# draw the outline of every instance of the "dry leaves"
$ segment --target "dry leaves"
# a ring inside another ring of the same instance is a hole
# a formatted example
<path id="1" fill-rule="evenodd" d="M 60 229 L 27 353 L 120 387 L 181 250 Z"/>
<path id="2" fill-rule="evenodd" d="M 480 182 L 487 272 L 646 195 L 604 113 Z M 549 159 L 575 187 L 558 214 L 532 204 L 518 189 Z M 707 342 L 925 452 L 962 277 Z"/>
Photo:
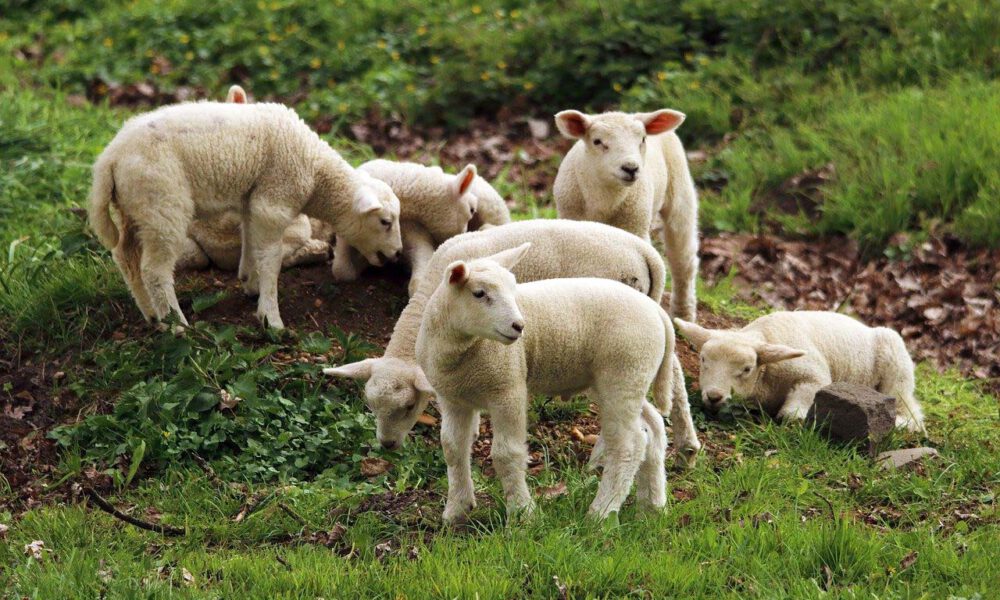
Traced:
<path id="1" fill-rule="evenodd" d="M 43 560 L 47 553 L 51 553 L 51 550 L 45 548 L 45 543 L 41 540 L 35 540 L 24 546 L 24 550 L 25 554 L 38 561 Z"/>
<path id="2" fill-rule="evenodd" d="M 552 499 L 567 494 L 567 487 L 564 481 L 558 481 L 555 485 L 546 487 L 539 488 L 538 493 L 539 496 L 544 499 Z"/>
<path id="3" fill-rule="evenodd" d="M 388 471 L 393 465 L 388 461 L 379 457 L 365 457 L 360 464 L 360 470 L 362 475 L 369 478 L 381 475 Z"/>

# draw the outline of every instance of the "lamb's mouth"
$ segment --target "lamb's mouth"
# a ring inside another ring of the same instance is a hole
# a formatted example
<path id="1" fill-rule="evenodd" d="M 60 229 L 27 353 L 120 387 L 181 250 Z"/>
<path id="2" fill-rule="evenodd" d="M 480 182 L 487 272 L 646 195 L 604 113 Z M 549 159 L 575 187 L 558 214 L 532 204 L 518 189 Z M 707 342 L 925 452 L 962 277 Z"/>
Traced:
<path id="1" fill-rule="evenodd" d="M 388 257 L 380 250 L 375 253 L 374 257 L 374 261 L 370 259 L 374 266 L 380 267 L 387 263 Z"/>
<path id="2" fill-rule="evenodd" d="M 634 184 L 637 180 L 637 175 L 616 175 L 617 178 L 621 180 L 624 185 L 628 187 Z"/>
<path id="3" fill-rule="evenodd" d="M 521 336 L 514 337 L 507 335 L 497 330 L 494 331 L 510 343 L 516 342 L 519 338 Z"/>

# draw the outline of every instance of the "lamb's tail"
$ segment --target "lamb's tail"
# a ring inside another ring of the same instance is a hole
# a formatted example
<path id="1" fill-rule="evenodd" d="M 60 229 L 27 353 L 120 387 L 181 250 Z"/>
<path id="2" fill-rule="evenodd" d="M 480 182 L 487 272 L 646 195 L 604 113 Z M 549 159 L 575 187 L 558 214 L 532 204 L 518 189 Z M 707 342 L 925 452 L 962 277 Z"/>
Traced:
<path id="1" fill-rule="evenodd" d="M 102 245 L 109 249 L 116 247 L 119 240 L 119 232 L 110 214 L 110 206 L 115 198 L 115 185 L 111 161 L 102 155 L 95 164 L 93 168 L 93 178 L 88 211 L 89 223 Z"/>
<path id="2" fill-rule="evenodd" d="M 665 289 L 666 275 L 666 267 L 663 259 L 658 251 L 650 244 L 647 243 L 642 245 L 642 253 L 646 263 L 649 276 L 650 287 L 645 294 L 658 303 L 662 301 L 663 293 Z"/>
<path id="3" fill-rule="evenodd" d="M 669 316 L 664 309 L 660 308 L 661 317 L 664 323 L 665 333 L 665 352 L 653 384 L 653 397 L 656 408 L 664 415 L 671 413 L 677 390 L 677 380 L 679 374 L 680 384 L 683 387 L 683 378 L 679 361 L 676 356 L 675 351 L 676 338 L 674 333 L 674 329 Z"/>

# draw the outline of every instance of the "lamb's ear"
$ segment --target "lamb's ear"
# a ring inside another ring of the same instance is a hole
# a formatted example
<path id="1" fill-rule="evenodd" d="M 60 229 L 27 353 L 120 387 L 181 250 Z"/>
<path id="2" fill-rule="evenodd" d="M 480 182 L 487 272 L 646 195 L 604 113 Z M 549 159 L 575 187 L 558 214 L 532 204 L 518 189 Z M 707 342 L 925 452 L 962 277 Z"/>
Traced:
<path id="1" fill-rule="evenodd" d="M 496 262 L 508 270 L 512 269 L 523 257 L 525 253 L 531 246 L 531 242 L 527 242 L 517 247 L 502 251 L 486 258 Z"/>
<path id="2" fill-rule="evenodd" d="M 450 264 L 447 268 L 445 278 L 448 283 L 459 287 L 464 285 L 468 279 L 468 269 L 466 263 L 462 261 L 457 261 Z"/>
<path id="3" fill-rule="evenodd" d="M 654 135 L 674 130 L 685 120 L 686 116 L 680 112 L 668 109 L 662 109 L 653 112 L 645 113 L 636 113 L 636 117 L 644 124 L 647 135 Z"/>
<path id="4" fill-rule="evenodd" d="M 419 392 L 427 394 L 435 395 L 435 391 L 423 371 L 420 367 L 413 367 L 414 375 L 414 386 Z"/>
<path id="5" fill-rule="evenodd" d="M 455 176 L 452 184 L 455 198 L 460 198 L 467 192 L 477 176 L 477 170 L 475 164 L 468 164 Z"/>
<path id="6" fill-rule="evenodd" d="M 584 136 L 591 124 L 591 120 L 587 115 L 575 110 L 564 110 L 555 115 L 556 126 L 564 136 L 573 139 L 578 139 Z"/>
<path id="7" fill-rule="evenodd" d="M 702 327 L 694 323 L 688 322 L 678 318 L 674 318 L 673 321 L 677 329 L 691 344 L 696 350 L 700 350 L 703 345 L 708 341 L 712 334 L 711 330 Z"/>
<path id="8" fill-rule="evenodd" d="M 363 214 L 380 209 L 381 205 L 374 191 L 366 185 L 363 184 L 359 186 L 355 199 L 355 211 L 359 214 Z"/>
<path id="9" fill-rule="evenodd" d="M 327 375 L 341 377 L 346 377 L 358 380 L 363 380 L 367 381 L 371 376 L 372 367 L 378 359 L 370 358 L 358 362 L 346 364 L 339 367 L 327 368 L 323 368 L 323 373 Z"/>
<path id="10" fill-rule="evenodd" d="M 778 344 L 763 343 L 755 348 L 757 355 L 757 363 L 762 365 L 800 357 L 805 355 L 805 351 Z"/>
<path id="11" fill-rule="evenodd" d="M 231 103 L 245 104 L 248 103 L 247 95 L 244 89 L 238 85 L 234 85 L 229 88 L 226 100 L 226 102 Z"/>

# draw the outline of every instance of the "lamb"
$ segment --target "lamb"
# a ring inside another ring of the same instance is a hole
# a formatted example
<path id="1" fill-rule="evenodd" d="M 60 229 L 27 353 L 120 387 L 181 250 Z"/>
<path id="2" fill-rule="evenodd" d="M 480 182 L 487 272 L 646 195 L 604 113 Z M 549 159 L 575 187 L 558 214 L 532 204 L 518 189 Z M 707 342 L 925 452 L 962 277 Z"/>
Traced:
<path id="1" fill-rule="evenodd" d="M 662 419 L 644 398 L 652 385 L 658 402 L 664 405 L 675 384 L 673 367 L 674 334 L 668 314 L 651 298 L 622 283 L 598 278 L 554 279 L 518 284 L 510 270 L 531 246 L 530 242 L 485 258 L 451 263 L 444 271 L 444 279 L 427 302 L 416 343 L 416 357 L 437 395 L 442 417 L 441 439 L 448 470 L 449 491 L 443 519 L 450 523 L 462 522 L 475 504 L 470 464 L 471 447 L 479 410 L 489 411 L 493 430 L 492 460 L 505 492 L 508 514 L 533 511 L 534 503 L 525 481 L 527 407 L 531 394 L 572 394 L 586 391 L 599 407 L 604 453 L 604 473 L 588 513 L 601 519 L 620 509 L 638 472 L 637 498 L 641 506 L 657 509 L 665 506 L 664 456 L 666 437 Z"/>
<path id="2" fill-rule="evenodd" d="M 654 112 L 629 114 L 617 112 L 589 115 L 572 110 L 559 112 L 555 117 L 557 127 L 564 136 L 577 140 L 560 165 L 554 185 L 554 194 L 560 218 L 597 221 L 624 229 L 648 241 L 654 216 L 657 212 L 663 221 L 663 240 L 672 281 L 671 315 L 694 321 L 696 312 L 695 280 L 698 270 L 697 196 L 681 141 L 673 131 L 685 118 L 684 114 L 665 108 Z"/>
<path id="3" fill-rule="evenodd" d="M 900 335 L 892 329 L 881 327 L 872 328 L 840 313 L 817 311 L 774 312 L 759 318 L 739 330 L 711 330 L 675 318 L 677 328 L 701 354 L 700 382 L 704 404 L 710 412 L 717 412 L 735 392 L 779 419 L 803 420 L 812 405 L 816 391 L 836 380 L 869 386 L 897 399 L 897 427 L 924 431 L 922 408 L 914 396 L 914 366 Z"/>
<path id="4" fill-rule="evenodd" d="M 426 270 L 427 275 L 421 281 L 398 320 L 383 356 L 323 370 L 327 375 L 348 377 L 364 381 L 367 404 L 376 416 L 376 435 L 381 444 L 389 450 L 401 445 L 435 393 L 415 359 L 416 340 L 427 300 L 438 286 L 441 272 L 453 261 L 477 259 L 530 242 L 534 249 L 512 269 L 521 282 L 564 277 L 599 277 L 623 282 L 659 302 L 663 293 L 666 270 L 659 253 L 650 245 L 632 234 L 600 223 L 549 219 L 516 222 L 451 238 L 438 248 Z M 674 375 L 673 401 L 657 408 L 670 413 L 675 441 L 683 461 L 692 465 L 701 446 L 693 425 L 679 361 L 672 356 Z"/>
<path id="5" fill-rule="evenodd" d="M 466 232 L 471 221 L 478 215 L 478 223 L 497 225 L 509 222 L 510 216 L 504 201 L 487 182 L 478 176 L 474 165 L 469 164 L 456 175 L 447 174 L 439 167 L 429 167 L 413 163 L 376 159 L 363 164 L 358 168 L 389 185 L 401 202 L 401 228 L 404 257 L 411 266 L 410 295 L 414 291 L 426 265 L 437 246 L 451 237 Z M 350 246 L 345 239 L 337 238 L 333 272 L 338 281 L 354 281 L 368 264 Z"/>
<path id="6" fill-rule="evenodd" d="M 241 238 L 240 229 L 241 217 L 238 211 L 230 211 L 208 219 L 196 219 L 192 221 L 183 248 L 176 264 L 177 270 L 202 269 L 212 265 L 220 269 L 234 271 L 238 269 Z M 301 213 L 285 231 L 282 241 L 282 269 L 326 262 L 330 253 L 330 242 L 333 237 L 332 227 Z M 245 104 L 249 102 L 247 92 L 240 85 L 232 85 L 228 91 L 226 102 Z"/>
<path id="7" fill-rule="evenodd" d="M 281 262 L 281 238 L 287 226 L 301 213 L 326 221 L 376 264 L 400 255 L 399 202 L 387 185 L 353 169 L 290 109 L 280 104 L 242 104 L 203 102 L 171 105 L 130 119 L 96 160 L 88 217 L 102 244 L 113 249 L 113 256 L 145 318 L 162 320 L 172 311 L 186 325 L 174 288 L 174 268 L 193 218 L 210 219 L 214 215 L 238 210 L 243 215 L 240 276 L 247 294 L 259 294 L 257 316 L 276 330 L 283 328 L 277 301 L 277 280 Z M 110 207 L 113 203 L 120 218 L 120 229 L 111 218 Z"/>

